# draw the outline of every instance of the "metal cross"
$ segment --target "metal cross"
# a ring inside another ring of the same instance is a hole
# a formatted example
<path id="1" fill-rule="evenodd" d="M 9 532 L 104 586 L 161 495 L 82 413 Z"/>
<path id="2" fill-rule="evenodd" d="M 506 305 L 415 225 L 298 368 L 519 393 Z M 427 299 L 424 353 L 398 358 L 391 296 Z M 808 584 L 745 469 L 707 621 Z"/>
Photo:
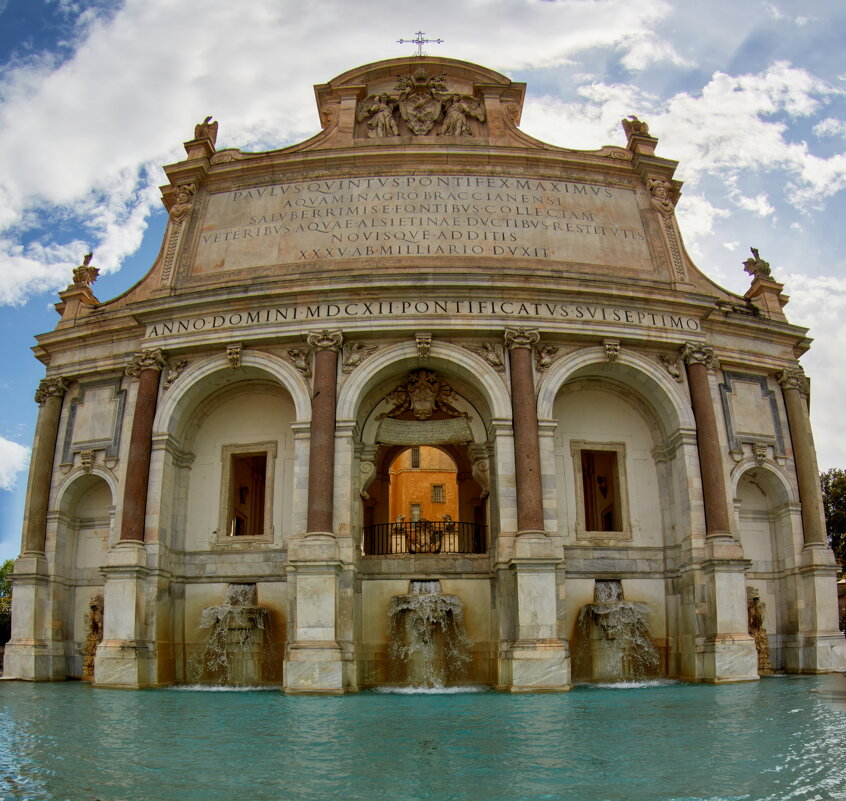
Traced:
<path id="1" fill-rule="evenodd" d="M 416 55 L 419 57 L 425 56 L 422 49 L 424 43 L 435 43 L 439 44 L 445 41 L 441 39 L 426 39 L 424 31 L 419 31 L 415 33 L 415 39 L 408 40 L 404 39 L 397 40 L 397 42 L 402 44 L 409 43 L 417 45 L 417 51 Z"/>

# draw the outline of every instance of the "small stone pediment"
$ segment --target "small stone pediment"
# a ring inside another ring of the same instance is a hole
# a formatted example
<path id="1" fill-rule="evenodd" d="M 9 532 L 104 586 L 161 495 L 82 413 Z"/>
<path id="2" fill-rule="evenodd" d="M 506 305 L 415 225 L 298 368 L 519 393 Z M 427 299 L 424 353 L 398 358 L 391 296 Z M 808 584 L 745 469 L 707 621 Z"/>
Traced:
<path id="1" fill-rule="evenodd" d="M 503 131 L 502 117 L 507 117 L 511 128 L 519 122 L 525 89 L 525 84 L 512 82 L 504 76 L 476 65 L 449 59 L 412 57 L 380 62 L 345 73 L 327 84 L 315 87 L 318 106 L 324 126 L 352 127 L 354 140 L 378 140 L 384 144 L 394 141 L 417 141 L 435 138 L 490 139 L 492 130 Z"/>

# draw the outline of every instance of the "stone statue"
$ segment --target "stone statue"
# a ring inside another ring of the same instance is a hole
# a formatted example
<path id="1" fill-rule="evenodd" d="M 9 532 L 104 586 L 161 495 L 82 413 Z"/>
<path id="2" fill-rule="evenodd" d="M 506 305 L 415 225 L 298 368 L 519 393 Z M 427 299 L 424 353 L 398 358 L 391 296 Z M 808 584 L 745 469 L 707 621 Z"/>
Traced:
<path id="1" fill-rule="evenodd" d="M 94 681 L 95 658 L 97 647 L 103 638 L 103 627 L 104 599 L 102 594 L 92 596 L 89 605 L 89 612 L 86 616 L 86 621 L 88 632 L 83 653 L 82 679 L 88 681 Z"/>
<path id="2" fill-rule="evenodd" d="M 650 178 L 647 182 L 647 188 L 650 192 L 652 196 L 652 205 L 661 213 L 667 215 L 672 214 L 674 207 L 671 197 L 672 184 L 668 181 L 661 179 Z"/>
<path id="3" fill-rule="evenodd" d="M 377 96 L 370 96 L 359 106 L 357 117 L 359 123 L 368 117 L 367 126 L 367 136 L 371 138 L 379 138 L 399 135 L 394 113 L 398 102 L 388 94 L 384 93 Z"/>
<path id="4" fill-rule="evenodd" d="M 769 262 L 761 259 L 757 248 L 749 248 L 754 256 L 743 262 L 744 270 L 754 278 L 771 278 L 771 271 Z"/>
<path id="5" fill-rule="evenodd" d="M 639 120 L 637 116 L 633 115 L 630 115 L 621 121 L 626 136 L 630 138 L 631 136 L 636 134 L 649 136 L 649 125 L 644 121 Z"/>
<path id="6" fill-rule="evenodd" d="M 89 252 L 83 256 L 82 264 L 73 270 L 73 283 L 78 286 L 90 286 L 97 278 L 99 274 L 99 269 L 90 264 L 93 257 L 93 252 Z"/>
<path id="7" fill-rule="evenodd" d="M 194 137 L 196 139 L 209 139 L 213 146 L 216 142 L 218 130 L 218 121 L 211 122 L 212 118 L 211 116 L 207 116 L 203 121 L 195 126 Z"/>
<path id="8" fill-rule="evenodd" d="M 481 105 L 473 106 L 471 98 L 463 97 L 458 94 L 451 94 L 444 102 L 445 109 L 443 121 L 438 135 L 459 136 L 473 136 L 472 132 L 467 122 L 467 116 L 471 116 L 483 122 L 485 118 L 484 109 Z"/>
<path id="9" fill-rule="evenodd" d="M 770 657 L 767 634 L 763 626 L 766 606 L 761 599 L 758 589 L 751 586 L 747 587 L 748 632 L 754 638 L 758 659 L 758 675 L 767 675 L 773 672 Z"/>

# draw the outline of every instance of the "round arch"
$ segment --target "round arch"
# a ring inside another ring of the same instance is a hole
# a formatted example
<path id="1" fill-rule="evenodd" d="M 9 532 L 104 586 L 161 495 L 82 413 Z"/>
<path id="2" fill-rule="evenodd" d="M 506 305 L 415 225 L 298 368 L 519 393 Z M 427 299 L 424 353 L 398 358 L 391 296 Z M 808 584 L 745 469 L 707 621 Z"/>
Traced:
<path id="1" fill-rule="evenodd" d="M 364 362 L 341 387 L 337 403 L 337 417 L 341 420 L 355 419 L 362 399 L 381 381 L 385 378 L 388 371 L 399 369 L 410 370 L 423 366 L 455 373 L 470 384 L 479 389 L 493 418 L 511 418 L 510 396 L 501 376 L 486 362 L 468 350 L 449 343 L 432 342 L 429 356 L 422 366 L 415 342 L 406 342 L 385 347 Z"/>
<path id="2" fill-rule="evenodd" d="M 798 503 L 798 498 L 786 472 L 777 465 L 770 463 L 758 464 L 754 458 L 746 457 L 733 468 L 730 476 L 732 495 L 735 499 L 738 495 L 740 482 L 745 478 L 749 479 L 761 488 L 772 502 L 773 506 Z"/>
<path id="3" fill-rule="evenodd" d="M 293 366 L 276 356 L 246 349 L 241 356 L 241 373 L 233 371 L 224 354 L 211 356 L 199 361 L 171 387 L 158 407 L 153 427 L 154 435 L 175 434 L 183 422 L 186 415 L 212 390 L 230 383 L 237 383 L 246 378 L 256 377 L 269 378 L 283 387 L 290 395 L 294 403 L 297 422 L 309 422 L 311 417 L 311 404 L 308 387 L 302 377 Z"/>
<path id="4" fill-rule="evenodd" d="M 74 504 L 94 483 L 94 478 L 102 479 L 108 487 L 111 494 L 112 506 L 116 505 L 116 500 L 118 496 L 118 483 L 115 477 L 110 471 L 95 464 L 88 473 L 80 467 L 70 473 L 59 487 L 56 497 L 55 505 L 57 509 L 63 510 Z"/>
<path id="5" fill-rule="evenodd" d="M 579 350 L 555 362 L 549 369 L 540 387 L 538 395 L 538 415 L 540 419 L 552 419 L 555 399 L 563 385 L 574 377 L 601 376 L 607 371 L 608 375 L 632 388 L 653 407 L 667 434 L 679 429 L 695 429 L 695 422 L 691 406 L 680 384 L 675 381 L 656 363 L 628 349 L 622 348 L 614 365 L 607 362 L 605 349 L 599 346 Z"/>

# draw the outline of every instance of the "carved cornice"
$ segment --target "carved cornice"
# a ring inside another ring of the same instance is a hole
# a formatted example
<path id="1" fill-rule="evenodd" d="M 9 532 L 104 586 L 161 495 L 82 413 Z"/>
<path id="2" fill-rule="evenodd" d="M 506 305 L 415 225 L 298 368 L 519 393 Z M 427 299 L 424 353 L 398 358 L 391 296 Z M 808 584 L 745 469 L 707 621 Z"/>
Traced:
<path id="1" fill-rule="evenodd" d="M 807 398 L 809 394 L 810 383 L 801 366 L 796 366 L 798 367 L 785 369 L 777 373 L 777 379 L 783 390 L 798 390 L 803 397 Z"/>
<path id="2" fill-rule="evenodd" d="M 688 343 L 683 344 L 680 353 L 680 357 L 684 363 L 688 365 L 695 364 L 702 364 L 708 369 L 719 369 L 720 364 L 715 355 L 713 347 L 697 343 Z"/>
<path id="3" fill-rule="evenodd" d="M 40 404 L 52 397 L 63 397 L 68 388 L 68 383 L 66 379 L 60 376 L 50 377 L 41 380 L 34 396 L 36 403 Z"/>
<path id="4" fill-rule="evenodd" d="M 516 328 L 518 329 L 506 328 L 504 334 L 506 346 L 509 351 L 518 348 L 526 348 L 530 349 L 540 341 L 540 332 L 536 329 Z"/>
<path id="5" fill-rule="evenodd" d="M 343 336 L 341 330 L 330 331 L 326 328 L 318 332 L 309 332 L 306 339 L 308 344 L 316 351 L 322 351 L 331 350 L 336 352 L 340 350 L 343 342 Z"/>
<path id="6" fill-rule="evenodd" d="M 132 360 L 126 368 L 126 375 L 131 377 L 138 378 L 143 370 L 154 370 L 159 372 L 165 367 L 166 363 L 165 355 L 160 348 L 140 351 L 134 355 Z"/>

